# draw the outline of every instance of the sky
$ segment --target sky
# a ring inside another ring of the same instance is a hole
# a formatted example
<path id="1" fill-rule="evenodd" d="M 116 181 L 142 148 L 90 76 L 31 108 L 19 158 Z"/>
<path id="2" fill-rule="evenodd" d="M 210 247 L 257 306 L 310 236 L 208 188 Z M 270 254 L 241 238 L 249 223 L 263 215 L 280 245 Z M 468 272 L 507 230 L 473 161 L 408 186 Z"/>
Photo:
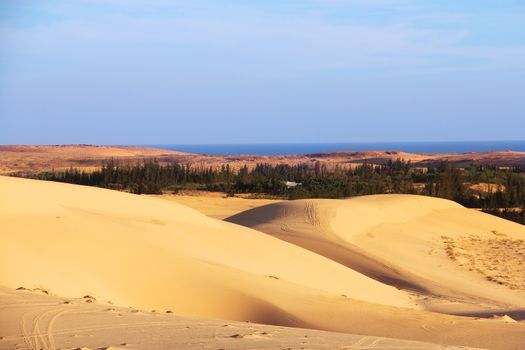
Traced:
<path id="1" fill-rule="evenodd" d="M 0 144 L 165 144 L 436 141 L 487 140 L 525 140 L 525 0 L 234 0 L 0 0 Z"/>

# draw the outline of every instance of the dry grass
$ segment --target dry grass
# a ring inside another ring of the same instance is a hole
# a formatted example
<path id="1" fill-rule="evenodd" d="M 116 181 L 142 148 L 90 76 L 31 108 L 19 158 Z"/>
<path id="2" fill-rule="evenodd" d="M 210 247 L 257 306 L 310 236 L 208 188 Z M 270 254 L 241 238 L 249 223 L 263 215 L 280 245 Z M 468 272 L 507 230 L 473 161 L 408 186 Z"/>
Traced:
<path id="1" fill-rule="evenodd" d="M 488 280 L 500 285 L 504 285 L 512 289 L 521 290 L 525 290 L 525 240 L 521 239 L 510 239 L 506 235 L 493 230 L 494 238 L 484 239 L 476 235 L 471 235 L 457 239 L 453 239 L 446 236 L 441 236 L 445 245 L 445 252 L 451 259 L 470 271 L 474 271 L 482 275 Z"/>

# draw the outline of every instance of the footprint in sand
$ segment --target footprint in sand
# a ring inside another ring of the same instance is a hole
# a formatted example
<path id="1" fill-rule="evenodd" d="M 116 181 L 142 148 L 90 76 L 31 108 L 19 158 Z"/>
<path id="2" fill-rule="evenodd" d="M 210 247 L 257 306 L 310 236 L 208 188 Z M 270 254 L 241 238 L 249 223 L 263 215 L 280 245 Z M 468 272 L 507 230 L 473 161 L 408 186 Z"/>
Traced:
<path id="1" fill-rule="evenodd" d="M 105 347 L 97 348 L 97 350 L 117 350 L 128 349 L 128 344 L 126 343 L 122 343 L 118 345 L 112 345 Z"/>
<path id="2" fill-rule="evenodd" d="M 243 335 L 239 334 L 235 334 L 228 337 L 230 338 L 237 339 L 261 339 L 271 337 L 271 334 L 264 331 L 255 331 L 255 332 Z"/>
<path id="3" fill-rule="evenodd" d="M 96 298 L 90 295 L 87 295 L 83 296 L 84 301 L 87 303 L 94 303 L 96 300 Z"/>

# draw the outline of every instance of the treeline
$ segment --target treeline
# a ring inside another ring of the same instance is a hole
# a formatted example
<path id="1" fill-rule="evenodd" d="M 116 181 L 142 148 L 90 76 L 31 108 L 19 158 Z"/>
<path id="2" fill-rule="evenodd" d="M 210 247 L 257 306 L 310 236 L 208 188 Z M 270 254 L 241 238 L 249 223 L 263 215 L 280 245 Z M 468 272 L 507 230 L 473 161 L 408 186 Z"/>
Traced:
<path id="1" fill-rule="evenodd" d="M 45 180 L 100 187 L 131 192 L 135 194 L 160 194 L 164 191 L 175 191 L 185 188 L 196 188 L 210 190 L 228 190 L 226 184 L 232 184 L 234 177 L 234 172 L 230 169 L 229 165 L 225 165 L 219 170 L 211 168 L 198 168 L 176 163 L 161 165 L 152 159 L 141 164 L 129 165 L 123 165 L 111 159 L 98 170 L 88 172 L 73 168 L 62 171 L 41 172 L 35 175 L 27 175 L 28 177 Z"/>
<path id="2" fill-rule="evenodd" d="M 512 209 L 515 213 L 517 208 L 525 208 L 525 168 L 521 167 L 508 168 L 503 170 L 495 167 L 481 166 L 471 166 L 464 169 L 453 167 L 445 163 L 437 167 L 428 169 L 427 173 L 415 177 L 425 184 L 422 194 L 432 196 L 451 199 L 460 203 L 468 207 L 481 208 L 487 211 L 491 211 L 503 209 Z M 470 185 L 477 184 L 484 184 L 488 187 L 485 191 L 472 189 Z"/>
<path id="3" fill-rule="evenodd" d="M 227 164 L 219 168 L 193 166 L 176 163 L 162 165 L 155 161 L 147 161 L 141 164 L 125 165 L 110 161 L 103 165 L 101 169 L 91 172 L 82 171 L 73 168 L 63 171 L 45 172 L 30 176 L 39 179 L 102 187 L 132 192 L 138 194 L 159 194 L 165 191 L 177 191 L 181 189 L 197 189 L 213 191 L 222 191 L 233 195 L 237 193 L 263 193 L 291 199 L 308 198 L 340 198 L 361 195 L 391 193 L 418 194 L 451 199 L 468 207 L 481 208 L 485 211 L 520 222 L 525 223 L 523 208 L 525 207 L 525 169 L 518 167 L 503 169 L 486 166 L 472 166 L 465 168 L 458 168 L 446 163 L 435 167 L 419 168 L 410 163 L 397 160 L 381 165 L 364 164 L 355 166 L 328 168 L 318 161 L 312 165 L 281 165 L 258 164 L 251 169 L 245 166 L 235 171 Z M 477 183 L 485 183 L 495 186 L 488 191 L 476 191 L 469 186 Z M 286 185 L 287 181 L 301 184 L 290 188 Z"/>

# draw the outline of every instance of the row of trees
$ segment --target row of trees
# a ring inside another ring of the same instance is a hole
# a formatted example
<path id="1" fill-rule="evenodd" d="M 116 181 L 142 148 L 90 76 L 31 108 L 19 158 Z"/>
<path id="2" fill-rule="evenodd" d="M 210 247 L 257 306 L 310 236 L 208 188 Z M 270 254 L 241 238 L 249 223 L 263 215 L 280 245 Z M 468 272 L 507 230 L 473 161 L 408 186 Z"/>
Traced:
<path id="1" fill-rule="evenodd" d="M 293 199 L 304 198 L 341 198 L 359 195 L 391 193 L 420 194 L 451 199 L 469 207 L 482 208 L 489 212 L 511 218 L 524 223 L 523 210 L 525 203 L 525 169 L 518 167 L 504 170 L 493 167 L 481 166 L 471 166 L 464 169 L 455 167 L 445 163 L 425 169 L 416 167 L 409 162 L 397 160 L 381 165 L 364 164 L 352 167 L 330 169 L 318 162 L 312 165 L 281 165 L 258 164 L 251 169 L 245 166 L 235 171 L 227 164 L 218 168 L 210 167 L 199 167 L 175 163 L 162 165 L 155 161 L 147 161 L 141 164 L 125 165 L 110 161 L 103 165 L 101 169 L 91 172 L 82 171 L 72 168 L 65 171 L 44 172 L 31 176 L 39 179 L 102 187 L 127 191 L 139 194 L 147 193 L 154 194 L 188 188 L 218 191 L 223 191 L 231 194 L 240 193 L 264 193 Z M 483 192 L 471 190 L 468 185 L 480 182 L 493 184 L 500 190 Z M 292 188 L 287 188 L 285 181 L 294 181 L 302 184 Z"/>

